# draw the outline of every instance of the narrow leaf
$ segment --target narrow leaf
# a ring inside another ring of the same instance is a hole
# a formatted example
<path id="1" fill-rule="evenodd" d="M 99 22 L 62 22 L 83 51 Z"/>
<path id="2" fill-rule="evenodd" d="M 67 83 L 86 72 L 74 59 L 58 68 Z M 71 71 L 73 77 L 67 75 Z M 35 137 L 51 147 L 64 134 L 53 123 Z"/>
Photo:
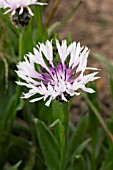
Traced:
<path id="1" fill-rule="evenodd" d="M 73 162 L 72 160 L 72 164 L 71 167 L 67 170 L 86 170 L 85 160 L 83 156 L 75 156 Z"/>
<path id="2" fill-rule="evenodd" d="M 22 161 L 19 161 L 17 164 L 7 169 L 10 170 L 18 170 L 18 168 L 20 165 Z"/>
<path id="3" fill-rule="evenodd" d="M 83 117 L 82 117 L 80 121 L 74 134 L 71 140 L 69 152 L 70 153 L 74 152 L 77 147 L 83 140 L 86 134 L 87 129 L 88 125 L 88 116 L 87 115 Z"/>
<path id="4" fill-rule="evenodd" d="M 69 148 L 69 152 L 67 158 L 66 166 L 69 166 L 70 164 L 70 163 L 72 156 L 76 150 L 76 147 L 77 149 L 80 144 L 81 144 L 85 137 L 87 131 L 88 125 L 88 116 L 86 115 L 83 117 L 82 117 L 79 123 L 75 132 L 72 137 Z"/>
<path id="5" fill-rule="evenodd" d="M 57 142 L 55 138 L 51 132 L 45 124 L 40 120 L 36 119 L 35 123 L 36 125 L 36 129 L 39 141 L 40 146 L 45 160 L 46 162 L 47 167 L 51 169 L 55 169 L 55 170 L 59 169 L 60 157 L 60 153 L 59 148 Z"/>
<path id="6" fill-rule="evenodd" d="M 26 167 L 22 170 L 33 170 L 34 166 L 35 166 L 36 156 L 36 147 L 33 146 L 31 149 L 30 155 L 28 161 L 27 160 L 27 164 Z"/>
<path id="7" fill-rule="evenodd" d="M 84 150 L 87 146 L 91 140 L 91 138 L 90 138 L 86 140 L 78 146 L 74 153 L 74 156 L 80 155 Z"/>

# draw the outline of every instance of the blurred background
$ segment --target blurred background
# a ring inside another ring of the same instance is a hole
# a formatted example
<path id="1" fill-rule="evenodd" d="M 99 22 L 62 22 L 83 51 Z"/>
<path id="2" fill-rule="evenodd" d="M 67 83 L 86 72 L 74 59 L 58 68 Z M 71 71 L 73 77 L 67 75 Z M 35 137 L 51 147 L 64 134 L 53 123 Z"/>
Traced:
<path id="1" fill-rule="evenodd" d="M 58 32 L 60 40 L 61 39 L 66 39 L 71 32 L 72 38 L 72 39 L 76 41 L 80 41 L 82 45 L 87 45 L 90 49 L 89 61 L 88 62 L 89 66 L 93 66 L 101 69 L 100 73 L 101 79 L 98 80 L 97 83 L 98 96 L 100 104 L 102 116 L 106 118 L 107 118 L 112 115 L 111 114 L 113 109 L 113 103 L 111 93 L 109 78 L 109 73 L 107 69 L 106 70 L 106 66 L 93 57 L 93 53 L 97 53 L 101 55 L 107 59 L 112 65 L 113 63 L 113 49 L 112 51 L 113 45 L 113 9 L 112 11 L 113 0 L 105 1 L 107 0 L 83 0 L 80 5 L 78 9 L 69 19 L 64 25 Z M 61 21 L 74 7 L 81 1 L 75 0 L 61 0 L 61 1 L 57 10 L 54 17 L 52 19 L 51 23 L 54 22 Z M 80 108 L 83 104 L 83 108 L 84 108 L 84 104 L 82 100 L 81 102 L 81 106 L 77 96 L 75 99 L 76 106 L 72 106 L 78 108 L 78 114 L 80 112 Z M 51 2 L 47 10 L 47 12 L 51 9 L 52 1 Z"/>

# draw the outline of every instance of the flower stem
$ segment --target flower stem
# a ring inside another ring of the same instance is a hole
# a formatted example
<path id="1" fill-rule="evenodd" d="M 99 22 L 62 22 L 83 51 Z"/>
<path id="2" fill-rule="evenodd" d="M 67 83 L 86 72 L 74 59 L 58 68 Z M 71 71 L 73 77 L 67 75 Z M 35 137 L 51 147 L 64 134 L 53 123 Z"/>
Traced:
<path id="1" fill-rule="evenodd" d="M 23 58 L 24 53 L 23 48 L 24 50 L 24 41 L 23 43 L 24 37 L 24 30 L 20 30 L 19 41 L 19 61 L 23 61 L 24 57 Z"/>
<path id="2" fill-rule="evenodd" d="M 24 41 L 23 43 L 24 37 L 24 30 L 20 30 L 19 41 L 19 62 L 23 61 L 24 57 L 24 49 L 23 51 L 24 47 Z M 16 90 L 16 107 L 17 107 L 19 103 L 22 90 L 22 87 L 17 85 Z M 19 78 L 18 79 L 19 81 Z"/>
<path id="3" fill-rule="evenodd" d="M 42 15 L 42 7 L 41 6 L 37 6 L 36 8 L 38 12 L 37 13 L 37 17 L 38 31 L 38 41 L 41 42 L 42 42 L 43 38 L 43 33 L 44 35 L 43 28 Z"/>
<path id="4" fill-rule="evenodd" d="M 62 120 L 64 127 L 63 125 L 62 138 L 62 142 L 61 155 L 61 159 L 60 170 L 63 170 L 64 169 L 65 161 L 67 147 L 67 143 L 68 131 L 69 121 L 69 117 L 68 104 L 67 103 L 63 103 L 62 106 Z"/>

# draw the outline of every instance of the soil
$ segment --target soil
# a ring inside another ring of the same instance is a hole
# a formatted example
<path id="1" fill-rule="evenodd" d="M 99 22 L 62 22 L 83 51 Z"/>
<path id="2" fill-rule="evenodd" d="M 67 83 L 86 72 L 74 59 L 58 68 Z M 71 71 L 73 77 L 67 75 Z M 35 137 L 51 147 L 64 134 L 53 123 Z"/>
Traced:
<path id="1" fill-rule="evenodd" d="M 97 82 L 98 95 L 99 101 L 101 108 L 101 112 L 102 116 L 106 118 L 110 117 L 113 110 L 113 100 L 112 100 L 110 87 L 109 80 L 109 74 L 105 66 L 97 60 L 92 56 L 92 53 L 97 53 L 107 58 L 113 65 L 113 12 L 112 8 L 113 4 L 113 0 L 84 0 L 83 2 L 77 11 L 59 32 L 59 36 L 61 40 L 68 37 L 69 33 L 71 33 L 73 40 L 78 41 L 76 42 L 80 41 L 82 45 L 85 45 L 89 47 L 91 51 L 90 54 L 89 58 L 88 65 L 99 68 L 101 68 L 100 76 L 102 77 Z M 61 21 L 63 17 L 67 15 L 72 8 L 80 1 L 76 0 L 61 0 L 59 7 L 54 16 L 52 22 L 53 23 L 57 21 Z M 84 102 L 81 97 L 75 97 L 73 104 L 72 112 L 74 112 L 75 114 L 75 108 L 77 108 L 76 111 L 76 116 L 81 113 L 83 112 L 87 112 L 87 108 L 85 103 Z M 51 7 L 51 2 L 49 6 Z"/>

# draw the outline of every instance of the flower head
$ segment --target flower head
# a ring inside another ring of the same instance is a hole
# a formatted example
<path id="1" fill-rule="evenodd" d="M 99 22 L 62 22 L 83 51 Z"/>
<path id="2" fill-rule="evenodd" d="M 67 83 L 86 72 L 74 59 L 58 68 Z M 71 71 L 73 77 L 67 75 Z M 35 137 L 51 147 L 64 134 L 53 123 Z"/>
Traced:
<path id="1" fill-rule="evenodd" d="M 46 3 L 37 2 L 37 0 L 2 0 L 3 2 L 3 7 L 5 8 L 9 8 L 9 10 L 8 10 L 3 14 L 7 14 L 8 12 L 12 12 L 12 16 L 13 15 L 15 14 L 17 9 L 19 9 L 19 14 L 20 16 L 23 12 L 25 7 L 26 8 L 27 8 L 31 16 L 32 15 L 33 16 L 34 15 L 29 7 L 31 5 L 46 5 Z"/>
<path id="2" fill-rule="evenodd" d="M 8 10 L 3 14 L 7 14 L 7 13 L 11 12 L 12 16 L 11 14 L 11 19 L 16 26 L 20 27 L 24 27 L 29 24 L 31 17 L 32 16 L 34 15 L 30 8 L 28 7 L 31 5 L 48 5 L 45 3 L 37 2 L 37 0 L 2 0 L 0 3 L 0 8 L 8 8 Z"/>
<path id="3" fill-rule="evenodd" d="M 73 42 L 68 47 L 67 44 L 66 40 L 62 40 L 61 46 L 58 40 L 56 40 L 56 48 L 52 45 L 52 41 L 47 40 L 45 44 L 43 43 L 39 43 L 37 44 L 37 48 L 34 48 L 34 54 L 30 53 L 24 56 L 25 61 L 21 62 L 17 65 L 18 69 L 17 73 L 20 78 L 24 80 L 22 82 L 18 80 L 17 84 L 28 87 L 29 89 L 28 93 L 24 93 L 24 97 L 22 97 L 27 99 L 27 98 L 31 97 L 33 98 L 29 102 L 34 102 L 38 101 L 42 99 L 47 101 L 45 105 L 49 106 L 52 100 L 56 99 L 63 103 L 63 101 L 67 102 L 72 96 L 81 94 L 80 93 L 79 89 L 80 89 L 89 93 L 93 93 L 95 91 L 91 88 L 87 88 L 86 85 L 89 82 L 97 79 L 100 77 L 96 77 L 98 71 L 85 75 L 84 71 L 88 69 L 93 70 L 99 70 L 95 68 L 91 68 L 87 67 L 87 60 L 89 52 L 89 49 L 86 47 L 82 47 L 81 48 L 80 43 Z M 37 94 L 38 94 L 38 97 L 34 98 L 32 97 Z"/>
<path id="4" fill-rule="evenodd" d="M 0 8 L 3 8 L 4 7 L 3 0 L 1 0 L 0 3 Z"/>

